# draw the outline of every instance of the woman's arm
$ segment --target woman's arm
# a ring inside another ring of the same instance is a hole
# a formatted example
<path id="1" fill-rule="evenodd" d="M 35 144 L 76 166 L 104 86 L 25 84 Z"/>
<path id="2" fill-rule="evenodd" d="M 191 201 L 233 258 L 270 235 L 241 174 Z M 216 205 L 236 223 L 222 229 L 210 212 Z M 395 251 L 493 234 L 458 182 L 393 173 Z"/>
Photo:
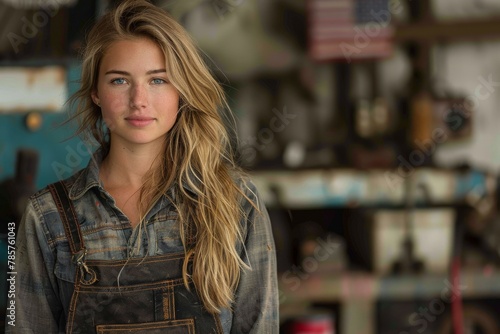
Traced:
<path id="1" fill-rule="evenodd" d="M 233 312 L 233 321 L 231 333 L 256 333 L 277 334 L 279 330 L 279 312 L 275 246 L 269 216 L 263 203 L 257 195 L 254 185 L 249 183 L 250 189 L 253 193 L 247 194 L 258 205 L 260 212 L 256 210 L 248 203 L 244 205 L 247 213 L 247 231 L 245 243 L 245 247 L 242 252 L 242 258 L 252 268 L 249 270 L 243 270 L 237 290 Z"/>
<path id="2" fill-rule="evenodd" d="M 59 323 L 63 314 L 61 304 L 58 296 L 57 282 L 53 272 L 55 257 L 49 245 L 48 238 L 48 232 L 44 227 L 44 218 L 40 211 L 36 199 L 31 197 L 19 226 L 16 242 L 16 248 L 15 271 L 17 272 L 15 298 L 15 326 L 9 325 L 10 317 L 6 318 L 6 333 L 55 333 L 64 332 L 64 329 L 59 330 Z M 7 303 L 12 303 L 10 298 Z"/>

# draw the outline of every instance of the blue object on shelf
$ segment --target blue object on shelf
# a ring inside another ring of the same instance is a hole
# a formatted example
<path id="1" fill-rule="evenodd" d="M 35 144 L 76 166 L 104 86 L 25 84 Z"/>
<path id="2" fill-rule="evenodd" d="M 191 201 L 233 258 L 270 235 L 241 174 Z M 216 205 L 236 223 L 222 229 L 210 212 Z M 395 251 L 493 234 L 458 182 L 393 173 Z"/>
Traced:
<path id="1" fill-rule="evenodd" d="M 60 126 L 67 119 L 69 114 L 65 111 L 59 112 L 41 112 L 42 124 L 37 131 L 32 132 L 25 126 L 25 118 L 28 113 L 9 113 L 0 115 L 0 181 L 13 177 L 17 150 L 21 148 L 28 148 L 38 151 L 40 158 L 36 181 L 36 188 L 40 189 L 50 183 L 66 178 L 87 165 L 90 155 L 84 143 L 80 138 L 74 136 L 76 128 L 68 125 Z M 68 97 L 78 89 L 78 83 L 80 76 L 80 67 L 75 64 L 67 64 L 67 69 Z"/>

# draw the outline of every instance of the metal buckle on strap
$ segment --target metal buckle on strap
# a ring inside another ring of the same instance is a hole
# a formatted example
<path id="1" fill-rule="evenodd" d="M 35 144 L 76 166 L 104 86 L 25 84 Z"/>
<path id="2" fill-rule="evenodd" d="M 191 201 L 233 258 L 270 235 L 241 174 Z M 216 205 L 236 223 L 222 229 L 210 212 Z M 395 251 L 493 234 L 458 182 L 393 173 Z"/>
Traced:
<path id="1" fill-rule="evenodd" d="M 85 261 L 85 260 L 87 253 L 87 249 L 84 247 L 77 253 L 73 255 L 72 260 L 77 266 L 81 266 Z"/>
<path id="2" fill-rule="evenodd" d="M 95 271 L 91 268 L 90 268 L 86 265 L 85 260 L 87 254 L 87 250 L 88 249 L 84 248 L 74 255 L 73 256 L 72 260 L 78 267 L 80 271 L 80 283 L 84 285 L 91 285 L 97 281 L 97 275 Z"/>

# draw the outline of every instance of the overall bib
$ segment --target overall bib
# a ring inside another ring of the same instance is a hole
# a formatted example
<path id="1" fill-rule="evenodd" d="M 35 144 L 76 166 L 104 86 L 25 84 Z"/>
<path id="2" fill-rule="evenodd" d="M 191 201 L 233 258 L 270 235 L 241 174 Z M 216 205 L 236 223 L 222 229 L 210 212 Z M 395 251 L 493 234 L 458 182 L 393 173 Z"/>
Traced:
<path id="1" fill-rule="evenodd" d="M 219 317 L 208 313 L 204 308 L 196 292 L 194 285 L 190 282 L 190 291 L 185 287 L 182 277 L 182 265 L 185 257 L 184 253 L 178 253 L 125 260 L 86 260 L 85 256 L 87 252 L 74 208 L 63 183 L 59 182 L 49 187 L 58 209 L 75 263 L 77 267 L 74 289 L 70 303 L 66 326 L 66 333 L 97 333 L 101 334 L 144 333 L 152 334 L 167 333 L 172 334 L 223 333 Z M 188 244 L 194 242 L 192 237 L 193 233 L 188 231 Z M 120 281 L 116 281 L 120 274 Z"/>

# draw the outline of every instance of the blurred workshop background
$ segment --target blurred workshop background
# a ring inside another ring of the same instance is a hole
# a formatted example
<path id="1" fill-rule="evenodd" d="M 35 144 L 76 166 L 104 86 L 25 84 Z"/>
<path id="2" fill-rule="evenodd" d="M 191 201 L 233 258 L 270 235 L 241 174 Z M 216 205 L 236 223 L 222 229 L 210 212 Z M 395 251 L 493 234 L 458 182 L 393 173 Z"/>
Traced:
<path id="1" fill-rule="evenodd" d="M 157 4 L 169 10 L 193 36 L 211 68 L 225 88 L 237 122 L 239 162 L 252 173 L 271 215 L 278 256 L 281 332 L 296 334 L 331 334 L 500 333 L 500 216 L 499 212 L 500 130 L 500 0 L 155 0 Z M 0 0 L 0 207 L 1 245 L 0 298 L 3 311 L 6 299 L 7 246 L 8 222 L 19 223 L 28 196 L 47 184 L 66 177 L 86 166 L 91 150 L 85 142 L 74 136 L 74 126 L 59 126 L 68 116 L 67 98 L 77 89 L 80 70 L 78 54 L 88 27 L 114 0 Z"/>

